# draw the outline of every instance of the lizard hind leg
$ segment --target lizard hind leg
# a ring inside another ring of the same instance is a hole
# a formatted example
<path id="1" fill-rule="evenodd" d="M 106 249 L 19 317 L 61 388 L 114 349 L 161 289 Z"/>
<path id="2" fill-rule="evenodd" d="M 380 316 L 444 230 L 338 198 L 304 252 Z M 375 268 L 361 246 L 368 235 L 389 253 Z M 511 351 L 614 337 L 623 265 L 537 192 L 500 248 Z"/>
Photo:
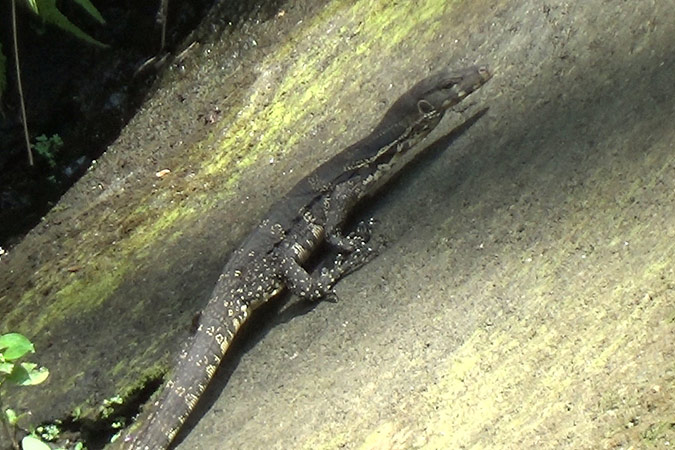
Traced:
<path id="1" fill-rule="evenodd" d="M 335 301 L 337 298 L 334 292 L 333 287 L 337 280 L 336 274 L 322 271 L 317 274 L 310 274 L 294 257 L 280 257 L 282 273 L 286 285 L 291 292 L 304 300 L 314 301 L 324 299 Z"/>
<path id="2" fill-rule="evenodd" d="M 343 277 L 361 267 L 371 259 L 374 253 L 373 248 L 367 244 L 367 240 L 363 240 L 350 252 L 341 252 L 335 253 L 313 273 L 309 273 L 295 258 L 288 256 L 280 258 L 283 278 L 290 291 L 304 300 L 314 301 L 322 299 L 337 302 L 337 296 L 334 290 L 335 284 Z"/>

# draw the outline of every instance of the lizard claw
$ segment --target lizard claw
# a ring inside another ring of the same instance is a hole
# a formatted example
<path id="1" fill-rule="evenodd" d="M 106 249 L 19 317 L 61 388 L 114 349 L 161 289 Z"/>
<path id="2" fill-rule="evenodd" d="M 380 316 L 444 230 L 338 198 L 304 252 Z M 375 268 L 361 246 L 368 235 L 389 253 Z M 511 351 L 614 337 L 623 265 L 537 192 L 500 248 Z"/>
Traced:
<path id="1" fill-rule="evenodd" d="M 368 220 L 359 222 L 357 226 L 355 231 L 349 234 L 349 238 L 352 242 L 356 242 L 356 246 L 362 246 L 364 243 L 369 241 L 371 237 L 373 228 L 375 221 L 372 217 Z"/>
<path id="2" fill-rule="evenodd" d="M 322 298 L 322 300 L 327 301 L 334 304 L 339 302 L 339 299 L 335 291 L 331 288 L 329 292 L 325 293 L 325 294 Z"/>

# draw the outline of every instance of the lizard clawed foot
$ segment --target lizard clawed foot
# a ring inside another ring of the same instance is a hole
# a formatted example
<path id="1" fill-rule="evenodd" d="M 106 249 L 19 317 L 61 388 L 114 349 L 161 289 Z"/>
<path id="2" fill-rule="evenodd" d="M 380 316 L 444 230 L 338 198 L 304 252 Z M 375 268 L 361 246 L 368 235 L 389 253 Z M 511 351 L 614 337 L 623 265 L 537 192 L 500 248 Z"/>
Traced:
<path id="1" fill-rule="evenodd" d="M 304 295 L 300 295 L 303 300 L 312 301 L 312 302 L 321 301 L 327 301 L 331 303 L 338 303 L 338 297 L 332 285 L 325 288 L 321 287 L 316 289 L 312 292 Z"/>
<path id="2" fill-rule="evenodd" d="M 374 248 L 365 242 L 364 242 L 352 252 L 345 254 L 340 253 L 335 258 L 333 270 L 338 273 L 340 278 L 358 269 L 370 260 L 375 253 Z"/>
<path id="3" fill-rule="evenodd" d="M 371 238 L 373 229 L 376 222 L 372 217 L 366 221 L 360 221 L 357 225 L 356 230 L 347 236 L 351 239 L 357 241 L 361 244 L 368 242 Z"/>
<path id="4" fill-rule="evenodd" d="M 318 300 L 325 301 L 326 301 L 330 303 L 334 303 L 334 304 L 339 302 L 339 299 L 336 292 L 332 289 L 329 292 L 325 293 L 325 295 Z"/>
<path id="5" fill-rule="evenodd" d="M 345 236 L 337 228 L 328 233 L 327 241 L 335 247 L 342 253 L 352 253 L 365 246 L 366 243 L 370 240 L 375 221 L 372 217 L 368 220 L 359 222 L 354 231 Z"/>

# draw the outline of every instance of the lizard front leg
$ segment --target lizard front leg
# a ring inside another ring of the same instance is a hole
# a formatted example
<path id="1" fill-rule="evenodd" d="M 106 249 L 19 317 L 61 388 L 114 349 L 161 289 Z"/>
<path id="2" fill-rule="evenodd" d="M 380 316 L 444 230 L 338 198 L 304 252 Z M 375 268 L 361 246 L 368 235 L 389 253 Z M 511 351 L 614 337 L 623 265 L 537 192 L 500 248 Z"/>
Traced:
<path id="1" fill-rule="evenodd" d="M 352 253 L 365 247 L 371 236 L 374 220 L 362 221 L 358 224 L 355 231 L 345 236 L 341 228 L 356 204 L 361 198 L 358 187 L 352 179 L 341 183 L 336 186 L 331 194 L 324 198 L 322 206 L 325 219 L 325 238 L 327 242 L 340 250 L 344 252 Z"/>

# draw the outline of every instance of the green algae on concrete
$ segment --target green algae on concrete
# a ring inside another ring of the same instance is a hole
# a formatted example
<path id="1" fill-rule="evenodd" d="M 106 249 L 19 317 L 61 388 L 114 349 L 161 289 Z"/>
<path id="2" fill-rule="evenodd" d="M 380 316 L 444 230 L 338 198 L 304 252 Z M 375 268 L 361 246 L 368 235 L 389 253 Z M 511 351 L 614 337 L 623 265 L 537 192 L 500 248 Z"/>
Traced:
<path id="1" fill-rule="evenodd" d="M 14 309 L 5 316 L 5 320 L 17 329 L 28 329 L 37 335 L 46 325 L 66 321 L 75 314 L 79 314 L 94 309 L 107 299 L 108 295 L 117 287 L 125 271 L 119 266 L 97 271 L 94 276 L 90 270 L 78 267 L 77 271 L 82 271 L 81 275 L 60 272 L 51 279 L 46 273 L 41 283 L 24 293 Z M 50 294 L 48 303 L 43 300 L 45 290 L 50 290 L 56 286 L 61 286 L 54 292 Z M 99 259 L 96 264 L 96 269 L 101 269 L 106 263 L 106 259 Z M 37 304 L 40 309 L 35 310 Z M 70 278 L 69 282 L 63 281 Z"/>
<path id="2" fill-rule="evenodd" d="M 425 40 L 441 29 L 435 18 L 455 2 L 429 1 L 393 5 L 389 2 L 359 2 L 347 7 L 343 2 L 332 2 L 317 16 L 309 19 L 294 31 L 284 44 L 262 62 L 259 77 L 250 90 L 249 101 L 235 117 L 231 117 L 222 133 L 224 138 L 218 144 L 219 149 L 205 167 L 205 175 L 220 173 L 232 162 L 233 154 L 240 155 L 237 164 L 242 170 L 262 156 L 288 153 L 304 136 L 303 130 L 308 130 L 317 121 L 343 112 L 330 107 L 336 97 L 360 95 L 359 105 L 374 101 L 360 89 L 360 85 L 369 75 L 365 62 L 368 52 L 376 52 L 382 57 L 395 52 L 398 45 L 414 35 L 419 40 L 419 30 L 424 29 L 423 35 Z M 323 33 L 327 22 L 333 20 L 342 22 L 347 17 L 363 19 L 359 26 L 343 26 L 335 33 Z M 299 40 L 306 40 L 306 36 L 314 36 L 310 47 L 302 48 L 303 52 L 296 52 Z M 283 72 L 279 85 L 275 85 L 268 73 Z M 350 48 L 349 43 L 356 35 L 357 49 Z M 413 15 L 416 21 L 407 20 Z M 285 61 L 292 55 L 292 61 Z M 241 149 L 246 149 L 243 155 Z"/>

